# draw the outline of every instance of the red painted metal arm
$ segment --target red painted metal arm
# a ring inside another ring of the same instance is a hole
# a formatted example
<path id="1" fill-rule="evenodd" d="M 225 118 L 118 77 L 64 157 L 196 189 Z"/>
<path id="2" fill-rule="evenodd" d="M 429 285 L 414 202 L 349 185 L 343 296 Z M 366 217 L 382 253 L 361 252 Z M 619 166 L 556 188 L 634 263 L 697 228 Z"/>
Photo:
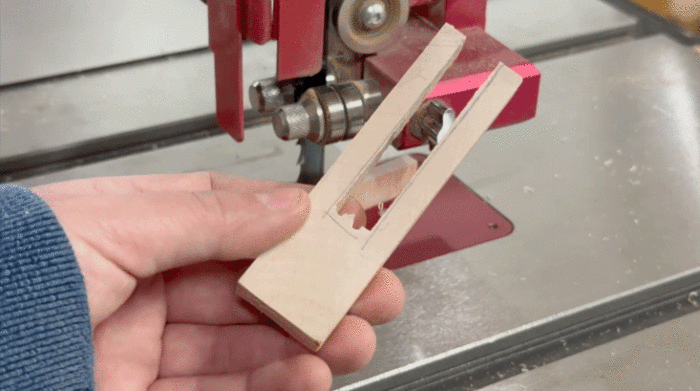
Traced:
<path id="1" fill-rule="evenodd" d="M 473 1 L 463 0 L 445 0 L 445 22 L 451 24 L 457 28 L 460 29 L 468 27 L 479 27 L 484 30 L 485 26 L 486 16 L 486 0 Z"/>
<path id="2" fill-rule="evenodd" d="M 525 79 L 516 94 L 491 127 L 494 128 L 519 122 L 535 117 L 540 81 L 540 71 L 526 59 L 509 49 L 486 33 L 479 26 L 460 29 L 468 38 L 458 58 L 448 70 L 427 99 L 443 99 L 458 113 L 462 110 L 478 88 L 486 79 L 488 75 L 499 62 L 503 62 L 521 75 Z M 365 65 L 365 72 L 380 83 L 385 94 L 394 86 L 436 33 L 434 28 L 416 19 L 410 19 L 397 40 L 396 44 L 367 59 Z M 397 149 L 410 148 L 425 143 L 405 130 L 394 144 Z"/>
<path id="3" fill-rule="evenodd" d="M 275 22 L 271 13 L 271 0 L 208 0 L 210 47 L 214 54 L 217 110 L 217 120 L 219 125 L 236 140 L 240 142 L 244 137 L 244 103 L 242 73 L 242 43 L 244 38 L 262 45 L 273 38 L 278 39 L 277 80 L 287 80 L 311 76 L 321 71 L 323 58 L 323 42 L 325 22 L 325 0 L 275 0 Z"/>
<path id="4" fill-rule="evenodd" d="M 326 0 L 274 0 L 274 15 L 271 15 L 270 0 L 208 0 L 210 45 L 214 54 L 216 86 L 217 116 L 218 124 L 238 142 L 244 139 L 244 104 L 242 78 L 242 42 L 246 39 L 262 44 L 274 39 L 278 40 L 277 80 L 282 81 L 308 77 L 321 72 L 323 60 Z M 386 93 L 403 74 L 404 70 L 434 34 L 433 28 L 445 22 L 451 23 L 468 35 L 468 46 L 430 97 L 444 99 L 457 111 L 461 110 L 492 66 L 498 61 L 503 61 L 522 75 L 525 82 L 509 107 L 496 122 L 495 127 L 518 122 L 534 116 L 539 85 L 539 71 L 530 63 L 490 37 L 483 31 L 486 15 L 486 0 L 410 0 L 413 13 L 431 20 L 427 25 L 418 18 L 409 18 L 409 22 L 394 45 L 367 59 L 365 70 L 379 81 Z M 405 131 L 398 148 L 406 148 L 422 142 Z"/>
<path id="5" fill-rule="evenodd" d="M 277 69 L 277 79 L 281 81 L 310 76 L 314 75 L 321 71 L 323 60 L 324 30 L 325 24 L 325 0 L 275 0 L 275 26 L 273 33 L 278 42 Z"/>
<path id="6" fill-rule="evenodd" d="M 209 30 L 209 40 L 210 47 L 214 54 L 216 92 L 217 120 L 218 124 L 237 141 L 243 141 L 244 135 L 244 109 L 242 71 L 242 0 L 208 0 Z"/>

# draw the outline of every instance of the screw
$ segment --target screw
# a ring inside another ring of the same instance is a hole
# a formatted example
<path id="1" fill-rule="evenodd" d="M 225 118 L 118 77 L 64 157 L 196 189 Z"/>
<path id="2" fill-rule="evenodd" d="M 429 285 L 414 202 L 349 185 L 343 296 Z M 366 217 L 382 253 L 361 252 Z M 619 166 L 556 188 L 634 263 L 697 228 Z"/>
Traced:
<path id="1" fill-rule="evenodd" d="M 259 112 L 264 113 L 269 113 L 274 111 L 285 104 L 283 93 L 279 87 L 275 78 L 268 78 L 256 81 L 249 87 L 249 95 L 252 107 Z"/>
<path id="2" fill-rule="evenodd" d="M 364 28 L 368 30 L 375 30 L 382 26 L 385 22 L 387 18 L 387 13 L 385 4 L 381 1 L 375 1 L 368 1 L 360 10 L 360 20 Z"/>

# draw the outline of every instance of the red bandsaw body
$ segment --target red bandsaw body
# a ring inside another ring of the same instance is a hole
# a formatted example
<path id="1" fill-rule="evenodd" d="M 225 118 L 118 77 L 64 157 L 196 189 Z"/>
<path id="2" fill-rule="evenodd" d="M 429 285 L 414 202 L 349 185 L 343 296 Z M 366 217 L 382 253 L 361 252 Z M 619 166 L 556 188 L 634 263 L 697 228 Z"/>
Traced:
<path id="1" fill-rule="evenodd" d="M 215 57 L 217 117 L 220 126 L 237 141 L 242 141 L 244 136 L 243 112 L 244 108 L 242 73 L 242 41 L 247 40 L 260 44 L 277 39 L 277 81 L 283 81 L 312 76 L 321 71 L 323 65 L 326 7 L 326 0 L 276 0 L 273 7 L 270 0 L 208 0 L 210 45 Z M 459 57 L 427 99 L 441 98 L 450 104 L 457 114 L 500 60 L 524 77 L 524 83 L 502 115 L 495 121 L 494 128 L 526 120 L 535 116 L 539 88 L 540 72 L 534 65 L 484 32 L 486 17 L 486 0 L 411 0 L 411 13 L 395 44 L 365 59 L 365 71 L 380 83 L 384 93 L 392 88 L 427 44 L 440 26 L 440 22 L 452 24 L 467 36 L 467 42 Z M 406 131 L 394 145 L 401 150 L 424 143 Z M 430 24 L 423 22 L 424 18 L 438 23 Z"/>
<path id="2" fill-rule="evenodd" d="M 426 100 L 438 98 L 449 104 L 458 115 L 498 62 L 503 62 L 525 79 L 513 99 L 494 123 L 492 128 L 517 123 L 535 116 L 541 74 L 534 65 L 484 32 L 487 0 L 409 0 L 410 10 L 408 19 L 389 46 L 369 55 L 360 55 L 362 75 L 377 81 L 385 97 L 429 42 L 443 23 L 450 23 L 466 35 L 467 41 L 458 58 Z M 248 40 L 260 44 L 277 39 L 277 81 L 282 82 L 311 77 L 322 71 L 326 53 L 328 7 L 331 0 L 275 0 L 273 5 L 269 0 L 208 0 L 210 46 L 215 58 L 217 116 L 218 124 L 238 142 L 244 139 L 244 106 L 242 78 L 242 42 Z M 451 178 L 386 266 L 397 268 L 507 235 L 513 230 L 511 223 L 455 178 Z M 392 145 L 399 149 L 415 147 L 425 142 L 412 134 L 407 127 Z M 376 220 L 376 210 L 369 211 L 370 225 Z M 451 223 L 445 225 L 445 216 L 450 216 Z"/>

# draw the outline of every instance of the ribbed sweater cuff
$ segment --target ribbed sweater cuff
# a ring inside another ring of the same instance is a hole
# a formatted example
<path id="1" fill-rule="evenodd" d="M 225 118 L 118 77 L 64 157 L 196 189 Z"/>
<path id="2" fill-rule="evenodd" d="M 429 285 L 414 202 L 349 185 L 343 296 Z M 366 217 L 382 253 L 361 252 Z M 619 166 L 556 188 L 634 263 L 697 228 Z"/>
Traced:
<path id="1" fill-rule="evenodd" d="M 30 190 L 12 185 L 1 185 L 0 190 L 0 391 L 33 390 L 94 390 L 92 343 L 88 305 L 84 281 L 68 239 L 53 213 L 45 202 Z"/>

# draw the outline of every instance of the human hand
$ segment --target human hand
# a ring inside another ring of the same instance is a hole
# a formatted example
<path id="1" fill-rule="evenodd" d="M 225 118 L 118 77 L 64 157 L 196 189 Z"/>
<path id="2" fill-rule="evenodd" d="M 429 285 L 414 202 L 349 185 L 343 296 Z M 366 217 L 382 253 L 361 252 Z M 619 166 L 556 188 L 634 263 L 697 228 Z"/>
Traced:
<path id="1" fill-rule="evenodd" d="M 309 200 L 304 190 L 297 185 L 258 181 L 218 174 L 198 173 L 194 174 L 105 178 L 73 181 L 33 188 L 51 206 L 71 242 L 85 280 L 93 332 L 96 382 L 100 390 L 126 390 L 330 390 L 332 376 L 355 371 L 367 364 L 374 353 L 376 338 L 371 326 L 389 321 L 400 312 L 405 298 L 401 284 L 394 274 L 384 269 L 379 272 L 319 352 L 313 353 L 300 345 L 236 295 L 237 281 L 252 259 L 291 235 L 302 225 L 308 212 Z M 358 206 L 346 205 L 345 212 L 356 214 L 356 224 L 362 224 L 364 216 Z"/>

